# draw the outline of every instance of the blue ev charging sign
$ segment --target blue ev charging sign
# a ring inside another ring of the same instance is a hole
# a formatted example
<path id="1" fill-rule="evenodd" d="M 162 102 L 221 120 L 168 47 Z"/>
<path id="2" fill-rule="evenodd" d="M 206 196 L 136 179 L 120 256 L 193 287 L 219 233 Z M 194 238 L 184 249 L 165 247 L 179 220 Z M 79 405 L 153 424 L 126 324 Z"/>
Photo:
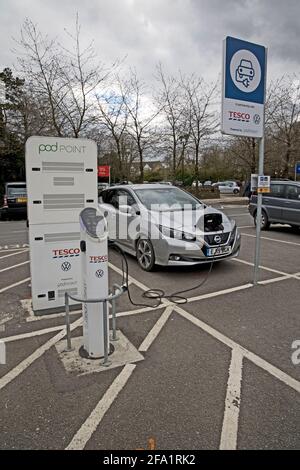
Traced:
<path id="1" fill-rule="evenodd" d="M 227 37 L 224 41 L 223 47 L 223 78 L 222 101 L 222 118 L 221 131 L 226 134 L 259 138 L 263 136 L 264 126 L 264 113 L 266 70 L 266 47 L 231 37 Z"/>

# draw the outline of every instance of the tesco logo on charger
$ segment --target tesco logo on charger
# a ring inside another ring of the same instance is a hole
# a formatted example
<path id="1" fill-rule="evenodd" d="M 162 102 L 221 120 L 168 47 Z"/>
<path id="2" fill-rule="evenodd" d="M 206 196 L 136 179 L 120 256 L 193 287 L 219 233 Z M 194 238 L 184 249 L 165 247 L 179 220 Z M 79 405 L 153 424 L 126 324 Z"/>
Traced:
<path id="1" fill-rule="evenodd" d="M 103 263 L 108 261 L 108 256 L 106 255 L 102 255 L 100 256 L 91 256 L 89 257 L 90 259 L 89 263 Z"/>
<path id="2" fill-rule="evenodd" d="M 71 257 L 78 256 L 79 256 L 80 252 L 80 249 L 78 248 L 72 248 L 68 249 L 54 249 L 52 250 L 53 258 Z"/>
<path id="3" fill-rule="evenodd" d="M 236 111 L 228 111 L 229 115 L 229 120 L 232 120 L 246 122 L 250 122 L 250 115 L 249 113 L 245 113 Z"/>

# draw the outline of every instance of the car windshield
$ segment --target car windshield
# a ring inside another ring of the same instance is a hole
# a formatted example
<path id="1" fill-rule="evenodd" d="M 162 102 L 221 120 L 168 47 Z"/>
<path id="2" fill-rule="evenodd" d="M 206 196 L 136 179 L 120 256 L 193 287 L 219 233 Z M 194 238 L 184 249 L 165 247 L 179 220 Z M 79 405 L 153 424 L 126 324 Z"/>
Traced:
<path id="1" fill-rule="evenodd" d="M 177 211 L 189 208 L 193 210 L 197 209 L 201 207 L 202 203 L 187 193 L 177 188 L 173 188 L 169 188 L 141 189 L 135 190 L 135 193 L 140 200 L 143 205 L 149 210 L 168 211 Z"/>
<path id="2" fill-rule="evenodd" d="M 26 185 L 19 185 L 15 186 L 7 186 L 7 196 L 9 197 L 26 196 L 27 192 L 26 191 Z"/>

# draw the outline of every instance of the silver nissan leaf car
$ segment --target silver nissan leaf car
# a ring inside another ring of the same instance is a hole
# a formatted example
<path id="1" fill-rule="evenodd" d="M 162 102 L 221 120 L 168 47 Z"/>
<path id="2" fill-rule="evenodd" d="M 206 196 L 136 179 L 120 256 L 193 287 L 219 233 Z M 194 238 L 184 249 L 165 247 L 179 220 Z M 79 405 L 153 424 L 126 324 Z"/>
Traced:
<path id="1" fill-rule="evenodd" d="M 192 265 L 225 259 L 239 255 L 240 243 L 240 236 L 234 220 L 230 219 L 222 212 L 206 205 L 190 194 L 176 187 L 162 184 L 138 184 L 134 185 L 121 185 L 108 188 L 102 192 L 99 207 L 106 218 L 108 225 L 109 239 L 115 241 L 123 250 L 137 258 L 138 263 L 143 270 L 150 271 L 157 265 L 169 266 Z"/>

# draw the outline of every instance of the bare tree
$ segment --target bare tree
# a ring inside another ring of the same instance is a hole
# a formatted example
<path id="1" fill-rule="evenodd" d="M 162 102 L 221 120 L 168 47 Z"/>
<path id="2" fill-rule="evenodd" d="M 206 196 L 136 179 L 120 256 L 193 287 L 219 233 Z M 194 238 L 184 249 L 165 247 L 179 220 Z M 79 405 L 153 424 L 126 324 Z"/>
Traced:
<path id="1" fill-rule="evenodd" d="M 186 100 L 188 104 L 189 133 L 195 156 L 195 174 L 196 184 L 198 187 L 199 173 L 199 166 L 200 148 L 203 138 L 215 133 L 218 127 L 218 119 L 212 107 L 216 96 L 217 83 L 210 85 L 206 84 L 202 79 L 193 75 L 187 78 L 182 77 L 181 80 L 182 86 L 185 92 Z"/>
<path id="2" fill-rule="evenodd" d="M 171 76 L 166 76 L 163 70 L 162 64 L 158 64 L 156 71 L 156 77 L 160 87 L 156 97 L 156 102 L 159 109 L 161 109 L 165 119 L 165 131 L 162 133 L 163 137 L 168 144 L 168 149 L 171 154 L 171 162 L 172 176 L 173 182 L 176 178 L 176 171 L 180 163 L 184 164 L 184 154 L 188 141 L 190 133 L 189 122 L 187 115 L 188 111 L 181 81 Z"/>
<path id="3" fill-rule="evenodd" d="M 93 43 L 82 49 L 81 44 L 81 30 L 77 14 L 74 34 L 67 33 L 71 43 L 70 50 L 58 43 L 57 39 L 51 39 L 47 36 L 43 36 L 34 23 L 28 19 L 24 22 L 21 32 L 21 38 L 18 42 L 19 48 L 17 52 L 20 66 L 24 76 L 36 97 L 43 100 L 48 99 L 51 121 L 57 136 L 71 135 L 77 138 L 94 119 L 93 110 L 93 93 L 108 76 L 114 66 L 107 68 L 102 64 L 97 64 Z"/>
<path id="4" fill-rule="evenodd" d="M 300 79 L 295 75 L 293 76 L 285 76 L 273 83 L 268 104 L 267 113 L 268 134 L 273 140 L 277 142 L 277 148 L 280 152 L 281 166 L 281 175 L 285 177 L 289 177 L 290 168 L 295 163 L 297 156 L 299 159 L 300 129 Z"/>
<path id="5" fill-rule="evenodd" d="M 153 123 L 160 112 L 160 109 L 153 111 L 147 102 L 148 95 L 145 85 L 137 76 L 135 71 L 131 70 L 129 79 L 123 83 L 120 80 L 120 87 L 122 91 L 122 96 L 128 112 L 128 132 L 135 142 L 139 160 L 140 177 L 141 183 L 144 179 L 144 157 L 145 151 L 151 147 L 155 134 Z"/>
<path id="6" fill-rule="evenodd" d="M 105 127 L 111 136 L 115 144 L 118 162 L 118 172 L 123 180 L 126 176 L 128 180 L 128 165 L 129 155 L 133 155 L 130 151 L 130 146 L 127 147 L 128 138 L 127 134 L 128 114 L 128 109 L 126 103 L 126 97 L 117 91 L 109 90 L 101 94 L 102 95 L 97 94 L 97 102 L 100 115 L 99 119 L 99 123 Z M 120 78 L 116 77 L 117 87 L 120 82 Z"/>
<path id="7" fill-rule="evenodd" d="M 255 138 L 245 137 L 236 137 L 232 139 L 226 153 L 231 159 L 231 164 L 233 168 L 244 167 L 244 174 L 246 178 L 250 178 L 251 173 L 255 173 L 257 168 L 258 154 L 258 147 Z"/>

